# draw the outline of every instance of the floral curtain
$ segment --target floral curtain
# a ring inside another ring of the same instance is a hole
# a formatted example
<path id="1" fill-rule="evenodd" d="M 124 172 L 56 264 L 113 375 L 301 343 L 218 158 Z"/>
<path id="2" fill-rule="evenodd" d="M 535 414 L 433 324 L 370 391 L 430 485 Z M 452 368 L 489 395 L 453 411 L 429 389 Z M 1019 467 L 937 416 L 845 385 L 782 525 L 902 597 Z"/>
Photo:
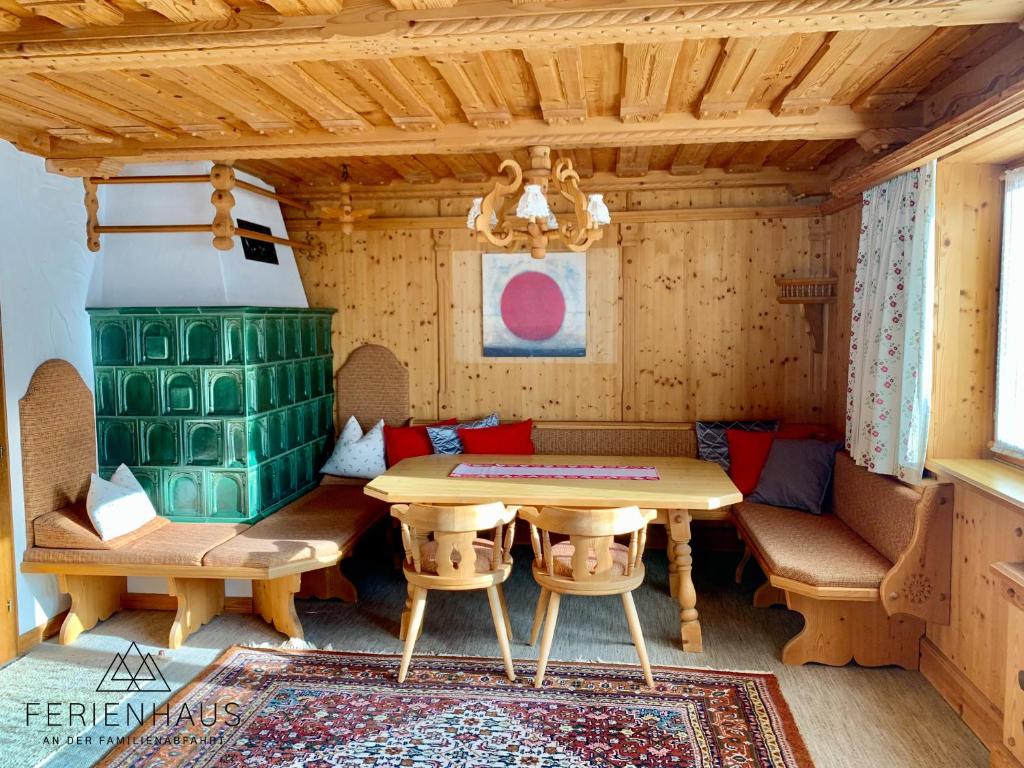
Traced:
<path id="1" fill-rule="evenodd" d="M 850 351 L 846 435 L 846 448 L 858 464 L 874 472 L 893 475 L 908 482 L 921 481 L 927 442 L 931 385 L 932 329 L 934 195 L 935 162 L 931 163 L 872 188 L 863 194 L 860 237 L 854 289 Z"/>

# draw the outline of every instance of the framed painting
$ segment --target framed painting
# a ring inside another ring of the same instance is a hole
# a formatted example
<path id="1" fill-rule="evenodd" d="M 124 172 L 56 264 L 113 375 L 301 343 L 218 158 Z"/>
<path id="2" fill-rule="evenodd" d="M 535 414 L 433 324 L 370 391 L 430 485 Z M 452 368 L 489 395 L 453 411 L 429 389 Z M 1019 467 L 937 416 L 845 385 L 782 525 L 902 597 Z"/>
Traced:
<path id="1" fill-rule="evenodd" d="M 482 277 L 483 357 L 582 357 L 586 355 L 587 300 L 586 281 L 586 255 L 582 253 L 548 253 L 543 260 L 532 259 L 529 254 L 483 253 Z"/>

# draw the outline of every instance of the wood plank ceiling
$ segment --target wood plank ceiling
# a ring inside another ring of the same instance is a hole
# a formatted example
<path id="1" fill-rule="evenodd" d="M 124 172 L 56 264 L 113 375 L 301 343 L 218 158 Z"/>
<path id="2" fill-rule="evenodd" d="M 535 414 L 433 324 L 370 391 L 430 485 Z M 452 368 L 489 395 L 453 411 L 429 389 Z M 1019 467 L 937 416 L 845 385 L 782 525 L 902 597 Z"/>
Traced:
<path id="1" fill-rule="evenodd" d="M 1024 0 L 862 0 L 852 12 L 844 0 L 820 0 L 807 12 L 777 0 L 666 3 L 655 0 L 524 3 L 513 0 L 311 0 L 4 0 L 0 2 L 0 110 L 0 135 L 28 151 L 73 164 L 80 159 L 110 158 L 118 163 L 207 159 L 232 161 L 278 186 L 289 188 L 336 183 L 345 165 L 358 183 L 479 182 L 495 174 L 501 159 L 511 154 L 524 160 L 526 146 L 543 142 L 572 157 L 583 176 L 614 174 L 627 179 L 654 174 L 689 175 L 708 169 L 747 173 L 766 168 L 799 171 L 842 169 L 850 157 L 860 158 L 905 143 L 963 106 L 962 80 L 996 60 L 1011 79 L 1024 75 Z"/>

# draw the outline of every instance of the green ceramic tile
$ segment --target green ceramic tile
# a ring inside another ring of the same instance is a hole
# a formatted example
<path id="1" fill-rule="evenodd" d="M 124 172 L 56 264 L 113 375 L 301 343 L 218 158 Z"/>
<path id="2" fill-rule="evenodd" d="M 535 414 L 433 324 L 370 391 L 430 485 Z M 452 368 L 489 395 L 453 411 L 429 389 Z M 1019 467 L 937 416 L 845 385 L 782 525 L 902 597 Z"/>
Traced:
<path id="1" fill-rule="evenodd" d="M 137 464 L 138 446 L 138 425 L 134 420 L 126 419 L 97 417 L 98 464 L 116 467 L 122 463 L 131 466 Z"/>
<path id="2" fill-rule="evenodd" d="M 223 425 L 219 420 L 207 420 L 199 421 L 185 420 L 183 424 L 184 440 L 185 449 L 183 463 L 190 466 L 220 466 L 224 464 Z"/>
<path id="3" fill-rule="evenodd" d="M 244 519 L 248 514 L 249 507 L 247 499 L 248 483 L 247 472 L 233 472 L 211 471 L 207 473 L 208 485 L 206 491 L 208 510 L 208 517 L 233 520 Z"/>
<path id="4" fill-rule="evenodd" d="M 132 339 L 133 335 L 133 324 L 131 319 L 115 318 L 98 318 L 93 325 L 93 357 L 95 365 L 130 365 L 134 364 Z"/>
<path id="5" fill-rule="evenodd" d="M 198 365 L 217 365 L 221 363 L 220 350 L 220 325 L 219 318 L 213 317 L 184 317 L 179 319 L 181 339 L 181 360 L 183 364 Z"/>
<path id="6" fill-rule="evenodd" d="M 263 416 L 248 419 L 249 428 L 248 432 L 249 438 L 248 452 L 249 462 L 252 465 L 262 462 L 271 457 L 268 420 L 267 416 Z"/>
<path id="7" fill-rule="evenodd" d="M 244 321 L 245 341 L 245 363 L 250 364 L 266 362 L 265 323 L 263 319 L 246 317 Z"/>
<path id="8" fill-rule="evenodd" d="M 116 415 L 116 379 L 114 370 L 96 368 L 95 373 L 95 405 L 97 415 Z"/>
<path id="9" fill-rule="evenodd" d="M 177 361 L 176 348 L 177 326 L 176 320 L 172 318 L 147 317 L 135 319 L 136 329 L 137 349 L 136 360 L 139 365 L 175 365 Z"/>
<path id="10" fill-rule="evenodd" d="M 163 368 L 159 370 L 159 374 L 161 394 L 161 414 L 168 416 L 186 416 L 199 415 L 201 411 L 201 402 L 199 368 L 186 367 L 188 368 Z"/>
<path id="11" fill-rule="evenodd" d="M 208 368 L 203 370 L 204 382 L 204 410 L 206 415 L 227 416 L 241 416 L 245 414 L 245 399 L 244 370 L 240 368 Z"/>
<path id="12" fill-rule="evenodd" d="M 276 402 L 278 407 L 284 407 L 292 405 L 296 402 L 296 378 L 294 364 L 289 362 L 285 362 L 278 365 L 275 372 L 276 384 Z"/>
<path id="13" fill-rule="evenodd" d="M 223 361 L 225 365 L 243 365 L 245 361 L 244 322 L 243 317 L 225 317 L 222 321 L 223 337 Z"/>
<path id="14" fill-rule="evenodd" d="M 140 461 L 142 465 L 158 467 L 179 465 L 181 461 L 181 433 L 179 420 L 170 419 L 160 420 L 139 420 L 139 426 L 141 441 L 141 450 Z"/>
<path id="15" fill-rule="evenodd" d="M 266 337 L 266 358 L 267 362 L 276 362 L 285 358 L 285 347 L 283 319 L 276 317 L 267 317 L 265 321 Z"/>
<path id="16" fill-rule="evenodd" d="M 311 395 L 310 384 L 310 362 L 303 360 L 294 363 L 295 392 L 295 398 L 296 402 L 304 402 L 310 399 Z"/>
<path id="17" fill-rule="evenodd" d="M 117 379 L 117 414 L 127 416 L 143 416 L 156 415 L 158 406 L 157 381 L 157 368 L 119 368 L 116 373 Z"/>
<path id="18" fill-rule="evenodd" d="M 164 470 L 163 475 L 163 481 L 165 489 L 165 515 L 172 517 L 207 517 L 203 489 L 203 473 L 198 471 L 178 470 Z"/>
<path id="19" fill-rule="evenodd" d="M 250 462 L 249 447 L 248 423 L 244 420 L 228 420 L 224 421 L 225 428 L 225 467 L 246 467 L 256 462 Z"/>
<path id="20" fill-rule="evenodd" d="M 302 357 L 300 322 L 299 318 L 295 317 L 287 317 L 283 319 L 284 345 L 285 357 L 290 360 L 294 360 Z"/>

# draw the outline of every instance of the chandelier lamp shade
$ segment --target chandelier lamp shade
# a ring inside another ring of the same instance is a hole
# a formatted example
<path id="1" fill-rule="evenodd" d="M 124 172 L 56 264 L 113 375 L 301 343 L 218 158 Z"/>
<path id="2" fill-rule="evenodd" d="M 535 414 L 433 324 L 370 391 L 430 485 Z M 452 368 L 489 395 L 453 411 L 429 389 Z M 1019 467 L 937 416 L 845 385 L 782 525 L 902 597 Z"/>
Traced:
<path id="1" fill-rule="evenodd" d="M 505 159 L 499 167 L 499 178 L 487 196 L 474 198 L 467 220 L 467 228 L 477 233 L 477 240 L 500 247 L 527 247 L 533 258 L 544 258 L 550 241 L 559 240 L 567 251 L 585 252 L 603 236 L 603 227 L 611 222 L 610 214 L 601 194 L 585 195 L 579 188 L 580 178 L 569 159 L 559 159 L 552 168 L 549 146 L 529 147 L 530 166 L 526 171 L 513 159 Z M 552 211 L 548 199 L 548 193 L 557 193 L 572 205 L 572 213 L 557 214 Z"/>

